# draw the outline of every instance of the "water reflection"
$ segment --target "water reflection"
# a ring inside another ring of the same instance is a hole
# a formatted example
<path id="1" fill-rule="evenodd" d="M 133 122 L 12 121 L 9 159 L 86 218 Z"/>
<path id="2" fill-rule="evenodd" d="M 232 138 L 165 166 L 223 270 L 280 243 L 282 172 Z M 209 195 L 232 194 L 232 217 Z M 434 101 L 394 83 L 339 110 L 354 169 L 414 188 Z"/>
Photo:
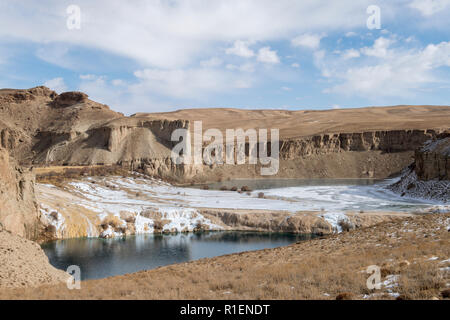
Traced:
<path id="1" fill-rule="evenodd" d="M 259 190 L 279 188 L 310 186 L 344 186 L 342 185 L 350 186 L 355 185 L 359 186 L 368 185 L 373 185 L 382 180 L 370 179 L 239 179 L 235 180 L 225 181 L 207 184 L 208 187 L 213 190 L 218 190 L 223 187 L 227 187 L 229 189 L 233 187 L 239 188 L 243 186 L 247 186 L 254 190 Z M 193 188 L 201 188 L 205 185 L 197 185 Z"/>
<path id="2" fill-rule="evenodd" d="M 50 263 L 57 268 L 65 270 L 71 265 L 80 265 L 82 279 L 96 279 L 150 269 L 166 265 L 239 252 L 284 246 L 302 240 L 311 239 L 310 235 L 303 235 L 245 232 L 210 232 L 208 233 L 165 235 L 141 235 L 124 238 L 110 239 L 87 238 L 62 240 L 43 244 L 42 247 L 49 258 Z"/>

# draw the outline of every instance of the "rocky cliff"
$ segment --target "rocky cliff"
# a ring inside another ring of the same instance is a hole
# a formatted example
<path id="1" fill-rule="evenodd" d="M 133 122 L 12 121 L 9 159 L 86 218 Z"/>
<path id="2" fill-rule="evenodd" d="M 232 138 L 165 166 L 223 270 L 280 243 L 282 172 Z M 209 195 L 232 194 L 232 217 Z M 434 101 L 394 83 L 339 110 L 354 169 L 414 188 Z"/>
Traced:
<path id="1" fill-rule="evenodd" d="M 443 138 L 435 140 L 430 140 L 421 148 L 415 152 L 415 171 L 419 180 L 430 180 L 434 179 L 443 180 L 450 180 L 450 133 L 446 133 Z"/>
<path id="2" fill-rule="evenodd" d="M 415 162 L 408 167 L 404 169 L 400 180 L 389 187 L 393 191 L 400 194 L 403 197 L 421 198 L 435 200 L 445 203 L 450 203 L 450 134 L 447 132 L 441 134 L 436 138 L 428 141 L 420 148 L 415 151 Z"/>
<path id="3" fill-rule="evenodd" d="M 16 165 L 14 161 L 10 157 L 6 149 L 0 147 L 0 224 L 7 230 L 15 234 L 31 239 L 36 239 L 39 232 L 39 214 L 37 209 L 37 205 L 34 192 L 34 174 L 28 169 Z"/>
<path id="4" fill-rule="evenodd" d="M 131 169 L 142 169 L 148 174 L 181 182 L 213 181 L 230 178 L 251 178 L 260 177 L 260 165 L 225 166 L 189 165 L 175 165 L 170 156 L 174 144 L 170 139 L 172 132 L 180 127 L 192 130 L 194 120 L 203 121 L 203 132 L 214 127 L 223 132 L 227 129 L 276 128 L 280 129 L 280 170 L 275 177 L 308 178 L 383 178 L 398 172 L 411 163 L 414 150 L 447 129 L 450 117 L 450 107 L 440 106 L 406 106 L 320 111 L 293 111 L 214 109 L 186 110 L 178 112 L 154 114 L 139 114 L 128 117 L 113 111 L 107 106 L 90 100 L 86 94 L 79 92 L 67 92 L 59 95 L 44 86 L 25 90 L 0 89 L 0 143 L 21 164 L 41 166 L 118 164 Z"/>

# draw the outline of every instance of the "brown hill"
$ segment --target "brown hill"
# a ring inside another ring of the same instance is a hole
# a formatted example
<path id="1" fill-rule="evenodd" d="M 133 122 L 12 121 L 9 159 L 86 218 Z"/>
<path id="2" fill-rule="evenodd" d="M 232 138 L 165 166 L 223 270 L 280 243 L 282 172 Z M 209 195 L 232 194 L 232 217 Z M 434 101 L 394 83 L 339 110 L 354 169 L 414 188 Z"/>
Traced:
<path id="1" fill-rule="evenodd" d="M 254 110 L 222 109 L 189 109 L 166 113 L 138 114 L 128 117 L 111 110 L 106 106 L 90 100 L 84 93 L 70 92 L 58 95 L 44 86 L 26 90 L 0 89 L 0 131 L 1 145 L 23 164 L 48 165 L 73 165 L 118 164 L 128 167 L 140 168 L 152 175 L 199 181 L 238 177 L 259 177 L 259 169 L 250 165 L 226 167 L 192 166 L 176 166 L 169 157 L 174 144 L 170 139 L 173 130 L 179 128 L 193 128 L 192 121 L 203 121 L 203 129 L 216 128 L 221 130 L 237 128 L 278 128 L 280 132 L 281 167 L 278 177 L 308 178 L 313 177 L 385 177 L 398 171 L 410 163 L 413 151 L 426 141 L 449 129 L 450 119 L 450 106 L 405 106 L 315 111 Z"/>
<path id="2" fill-rule="evenodd" d="M 215 128 L 222 130 L 234 128 L 253 129 L 264 128 L 278 128 L 280 132 L 280 137 L 286 139 L 333 133 L 347 133 L 415 129 L 419 130 L 434 129 L 446 129 L 450 127 L 450 106 L 394 106 L 392 107 L 372 107 L 352 109 L 325 110 L 321 111 L 303 110 L 296 111 L 276 110 L 251 110 L 229 109 L 186 109 L 173 112 L 159 113 L 138 113 L 131 117 L 158 119 L 164 118 L 170 120 L 183 119 L 191 121 L 202 121 L 204 129 Z"/>

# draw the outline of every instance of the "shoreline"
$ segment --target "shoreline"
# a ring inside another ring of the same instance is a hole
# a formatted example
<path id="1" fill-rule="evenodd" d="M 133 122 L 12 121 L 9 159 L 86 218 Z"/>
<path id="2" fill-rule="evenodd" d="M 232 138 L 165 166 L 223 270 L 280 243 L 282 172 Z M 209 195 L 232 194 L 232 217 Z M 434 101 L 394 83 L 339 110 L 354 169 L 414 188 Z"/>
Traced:
<path id="1" fill-rule="evenodd" d="M 405 217 L 395 221 L 378 223 L 374 226 L 301 242 L 279 248 L 245 252 L 160 267 L 155 269 L 97 280 L 82 281 L 80 290 L 69 290 L 63 285 L 44 286 L 38 288 L 0 289 L 0 298 L 5 299 L 112 299 L 293 299 L 335 299 L 339 294 L 346 293 L 353 299 L 424 299 L 439 298 L 442 291 L 447 290 L 450 279 L 450 274 L 447 270 L 450 266 L 450 213 Z M 381 267 L 383 279 L 391 279 L 395 274 L 394 286 L 384 286 L 378 291 L 372 291 L 365 288 L 366 277 L 365 268 L 369 265 L 377 265 Z M 422 282 L 436 283 L 431 287 L 419 287 Z M 314 288 L 307 285 L 308 281 L 318 281 Z M 336 284 L 335 275 L 341 280 Z"/>

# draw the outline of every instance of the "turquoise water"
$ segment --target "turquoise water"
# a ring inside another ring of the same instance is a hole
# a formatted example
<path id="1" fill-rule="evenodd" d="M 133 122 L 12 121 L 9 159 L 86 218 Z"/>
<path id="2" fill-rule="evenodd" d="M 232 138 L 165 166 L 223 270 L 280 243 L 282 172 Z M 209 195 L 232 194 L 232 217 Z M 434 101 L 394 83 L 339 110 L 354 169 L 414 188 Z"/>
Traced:
<path id="1" fill-rule="evenodd" d="M 58 269 L 66 270 L 69 265 L 78 265 L 81 270 L 81 276 L 82 280 L 97 279 L 151 269 L 167 265 L 234 253 L 284 246 L 303 240 L 311 239 L 310 235 L 301 235 L 270 233 L 240 232 L 210 232 L 208 233 L 161 235 L 142 235 L 113 239 L 106 239 L 90 238 L 61 240 L 43 244 L 42 247 L 49 258 L 50 263 Z"/>
<path id="2" fill-rule="evenodd" d="M 211 183 L 203 185 L 195 185 L 194 188 L 201 188 L 206 185 L 212 190 L 218 190 L 222 187 L 226 187 L 229 189 L 233 187 L 241 188 L 243 186 L 247 186 L 254 190 L 260 190 L 281 188 L 313 186 L 340 186 L 349 185 L 362 186 L 373 185 L 382 180 L 370 179 L 236 179 L 226 181 Z"/>

